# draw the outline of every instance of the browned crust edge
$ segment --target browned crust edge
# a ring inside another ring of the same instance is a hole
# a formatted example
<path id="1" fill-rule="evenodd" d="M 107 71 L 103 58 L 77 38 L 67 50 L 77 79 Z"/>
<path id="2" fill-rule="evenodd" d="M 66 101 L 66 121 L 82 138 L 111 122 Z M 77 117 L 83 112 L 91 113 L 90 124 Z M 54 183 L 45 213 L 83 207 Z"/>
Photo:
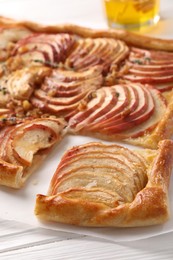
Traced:
<path id="1" fill-rule="evenodd" d="M 22 181 L 23 167 L 21 166 L 16 166 L 12 164 L 6 162 L 1 159 L 0 160 L 0 184 L 3 185 L 8 186 L 14 188 L 20 188 L 18 187 L 22 186 Z"/>
<path id="2" fill-rule="evenodd" d="M 168 191 L 169 181 L 173 164 L 173 141 L 169 140 L 164 140 L 159 143 L 159 147 L 157 155 L 154 160 L 150 168 L 149 166 L 148 179 L 149 179 L 146 187 L 137 194 L 133 202 L 124 204 L 112 209 L 108 208 L 101 204 L 87 202 L 87 201 L 67 199 L 63 194 L 63 193 L 52 196 L 37 195 L 35 210 L 35 214 L 40 218 L 46 220 L 59 222 L 83 226 L 88 226 L 103 227 L 107 226 L 120 227 L 130 227 L 154 225 L 163 223 L 169 219 L 169 212 Z"/>
<path id="3" fill-rule="evenodd" d="M 48 149 L 47 149 L 45 154 L 45 150 L 43 153 L 35 155 L 32 165 L 27 169 L 25 170 L 22 166 L 18 165 L 16 165 L 6 162 L 1 159 L 0 160 L 0 185 L 6 186 L 11 188 L 18 189 L 22 188 L 26 181 L 30 176 L 40 165 L 44 160 L 45 159 L 47 154 L 49 154 L 50 150 Z"/>
<path id="4" fill-rule="evenodd" d="M 49 26 L 29 21 L 19 21 L 12 19 L 6 17 L 0 16 L 0 25 L 22 26 L 27 28 L 33 31 L 33 32 L 52 33 L 65 33 L 76 34 L 83 37 L 89 37 L 93 38 L 104 37 L 112 38 L 121 40 L 125 42 L 130 45 L 138 46 L 138 47 L 151 49 L 169 51 L 173 51 L 173 40 L 169 39 L 154 38 L 152 37 L 142 35 L 124 30 L 108 29 L 102 30 L 92 29 L 72 24 L 67 24 L 51 25 Z"/>

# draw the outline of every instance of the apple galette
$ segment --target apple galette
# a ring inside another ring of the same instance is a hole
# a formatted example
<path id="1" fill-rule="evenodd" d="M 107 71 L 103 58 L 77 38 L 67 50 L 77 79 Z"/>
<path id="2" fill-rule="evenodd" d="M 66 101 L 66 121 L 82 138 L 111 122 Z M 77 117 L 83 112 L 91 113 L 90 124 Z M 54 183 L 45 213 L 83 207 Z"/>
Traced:
<path id="1" fill-rule="evenodd" d="M 72 25 L 44 26 L 30 22 L 17 22 L 8 18 L 0 17 L 0 167 L 0 184 L 16 188 L 20 188 L 53 146 L 57 144 L 65 134 L 78 135 L 85 135 L 111 141 L 121 141 L 153 150 L 147 150 L 131 151 L 115 144 L 109 146 L 99 143 L 92 143 L 73 148 L 64 155 L 51 182 L 49 191 L 47 196 L 40 195 L 37 197 L 36 214 L 42 218 L 73 224 L 93 226 L 129 226 L 150 225 L 164 222 L 168 217 L 168 207 L 167 192 L 172 163 L 172 141 L 164 139 L 171 139 L 173 131 L 173 41 L 156 39 L 124 31 L 108 30 L 94 30 Z"/>
<path id="2" fill-rule="evenodd" d="M 168 191 L 169 181 L 173 160 L 173 142 L 169 140 L 160 141 L 158 150 L 149 150 L 132 151 L 119 145 L 106 145 L 99 143 L 90 143 L 83 145 L 74 147 L 66 152 L 62 158 L 58 167 L 52 179 L 47 196 L 41 195 L 37 195 L 35 214 L 39 217 L 43 219 L 84 226 L 105 226 L 126 227 L 152 225 L 162 223 L 168 219 L 169 215 Z"/>

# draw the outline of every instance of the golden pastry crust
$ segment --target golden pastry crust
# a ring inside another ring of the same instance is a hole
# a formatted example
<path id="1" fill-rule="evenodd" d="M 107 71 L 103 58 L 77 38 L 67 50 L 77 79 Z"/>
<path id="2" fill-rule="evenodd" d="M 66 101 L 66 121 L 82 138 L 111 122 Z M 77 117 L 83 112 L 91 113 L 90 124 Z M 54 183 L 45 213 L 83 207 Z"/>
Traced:
<path id="1" fill-rule="evenodd" d="M 21 179 L 23 168 L 22 166 L 17 166 L 6 162 L 1 159 L 0 160 L 0 184 L 3 185 L 11 187 L 15 187 L 16 188 L 20 186 L 21 186 L 19 179 Z"/>
<path id="2" fill-rule="evenodd" d="M 50 194 L 46 196 L 42 195 L 37 195 L 35 210 L 35 214 L 40 218 L 44 220 L 54 221 L 76 225 L 85 226 L 106 227 L 110 226 L 117 227 L 129 227 L 153 225 L 163 223 L 169 219 L 169 212 L 168 189 L 173 162 L 173 142 L 170 140 L 164 140 L 159 143 L 159 147 L 155 154 L 149 150 L 142 150 L 136 153 L 142 156 L 149 163 L 146 169 L 148 180 L 146 186 L 138 192 L 132 201 L 127 203 L 121 204 L 116 207 L 111 207 L 107 206 L 103 203 L 97 201 L 94 203 L 82 197 L 77 197 L 71 198 L 67 196 L 70 190 L 68 189 L 53 195 Z M 75 191 L 80 190 L 80 187 L 76 187 Z"/>
<path id="3" fill-rule="evenodd" d="M 169 40 L 156 38 L 150 38 L 152 37 L 137 34 L 123 30 L 108 29 L 104 30 L 98 30 L 87 28 L 80 26 L 69 24 L 51 26 L 47 26 L 32 22 L 28 21 L 18 21 L 8 18 L 1 16 L 0 17 L 0 24 L 3 25 L 8 24 L 6 25 L 11 24 L 14 26 L 19 26 L 17 25 L 23 26 L 33 31 L 33 32 L 58 33 L 63 33 L 76 34 L 82 37 L 89 37 L 93 38 L 104 37 L 119 39 L 127 43 L 127 44 L 137 46 L 143 48 L 149 48 L 157 50 L 172 51 L 173 51 L 173 40 Z"/>

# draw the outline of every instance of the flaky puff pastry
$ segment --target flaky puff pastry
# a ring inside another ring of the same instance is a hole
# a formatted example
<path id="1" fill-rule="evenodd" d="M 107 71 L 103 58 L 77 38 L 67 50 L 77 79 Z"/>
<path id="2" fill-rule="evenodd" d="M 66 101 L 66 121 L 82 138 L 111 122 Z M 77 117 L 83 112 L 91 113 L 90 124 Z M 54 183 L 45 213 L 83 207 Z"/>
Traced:
<path id="1" fill-rule="evenodd" d="M 59 222 L 82 226 L 109 227 L 131 227 L 153 225 L 163 223 L 169 219 L 169 209 L 168 188 L 173 162 L 173 141 L 169 140 L 160 141 L 158 150 L 149 150 L 149 149 L 134 151 L 128 149 L 114 144 L 110 145 L 105 145 L 101 143 L 90 143 L 72 148 L 65 153 L 52 179 L 47 196 L 41 195 L 37 195 L 35 210 L 37 217 L 44 220 Z"/>

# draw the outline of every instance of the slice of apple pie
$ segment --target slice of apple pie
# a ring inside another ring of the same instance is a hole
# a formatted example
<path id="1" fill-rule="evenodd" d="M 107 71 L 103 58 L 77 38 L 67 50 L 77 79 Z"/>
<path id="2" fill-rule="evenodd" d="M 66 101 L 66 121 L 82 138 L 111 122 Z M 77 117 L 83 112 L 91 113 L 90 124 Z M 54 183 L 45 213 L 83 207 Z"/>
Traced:
<path id="1" fill-rule="evenodd" d="M 9 186 L 15 188 L 20 188 L 25 182 L 32 172 L 36 169 L 49 153 L 50 149 L 57 143 L 61 141 L 60 140 L 65 133 L 64 127 L 67 125 L 63 119 L 41 118 L 36 119 L 28 119 L 16 125 L 6 126 L 1 130 L 0 135 L 0 184 L 2 185 Z"/>
<path id="2" fill-rule="evenodd" d="M 173 141 L 169 140 L 160 141 L 158 150 L 149 150 L 149 149 L 134 151 L 128 149 L 114 144 L 109 145 L 93 142 L 71 148 L 64 154 L 56 171 L 51 181 L 47 196 L 43 195 L 37 195 L 35 210 L 35 214 L 42 219 L 83 226 L 109 226 L 120 227 L 143 226 L 163 223 L 169 218 L 168 193 L 169 180 L 173 163 Z"/>

